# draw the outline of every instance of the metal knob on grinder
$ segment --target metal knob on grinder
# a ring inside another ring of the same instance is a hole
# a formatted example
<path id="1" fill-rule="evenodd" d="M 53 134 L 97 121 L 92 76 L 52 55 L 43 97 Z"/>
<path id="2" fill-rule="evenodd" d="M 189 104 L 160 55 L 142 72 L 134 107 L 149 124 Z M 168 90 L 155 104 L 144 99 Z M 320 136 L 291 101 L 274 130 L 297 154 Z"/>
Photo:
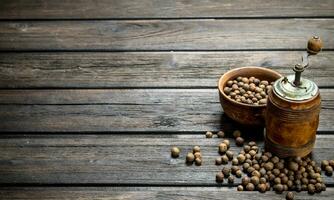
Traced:
<path id="1" fill-rule="evenodd" d="M 316 138 L 316 132 L 318 127 L 319 121 L 320 106 L 321 102 L 319 90 L 316 84 L 312 81 L 301 77 L 302 72 L 309 66 L 308 56 L 315 55 L 321 51 L 322 47 L 322 42 L 319 37 L 314 36 L 307 42 L 307 51 L 302 54 L 302 63 L 294 66 L 293 71 L 296 73 L 279 79 L 274 83 L 272 91 L 269 93 L 265 120 L 266 124 L 265 145 L 267 150 L 272 152 L 281 157 L 305 156 L 312 151 Z"/>

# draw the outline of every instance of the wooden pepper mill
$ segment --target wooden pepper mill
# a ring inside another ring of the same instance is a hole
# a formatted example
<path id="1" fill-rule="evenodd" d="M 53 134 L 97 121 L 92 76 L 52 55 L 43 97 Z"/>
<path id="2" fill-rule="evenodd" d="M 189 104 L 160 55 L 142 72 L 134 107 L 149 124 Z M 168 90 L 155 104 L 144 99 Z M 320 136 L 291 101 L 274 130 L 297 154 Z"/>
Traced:
<path id="1" fill-rule="evenodd" d="M 268 98 L 266 116 L 266 121 L 265 148 L 270 151 L 281 157 L 305 156 L 312 151 L 316 137 L 316 132 L 318 127 L 319 121 L 320 106 L 321 102 L 319 90 L 315 83 L 307 79 L 301 77 L 302 72 L 309 66 L 308 57 L 311 55 L 316 55 L 322 49 L 322 42 L 319 37 L 314 36 L 308 41 L 307 50 L 302 57 L 302 64 L 297 64 L 293 69 L 296 74 L 280 78 L 274 84 L 272 91 L 269 93 Z"/>

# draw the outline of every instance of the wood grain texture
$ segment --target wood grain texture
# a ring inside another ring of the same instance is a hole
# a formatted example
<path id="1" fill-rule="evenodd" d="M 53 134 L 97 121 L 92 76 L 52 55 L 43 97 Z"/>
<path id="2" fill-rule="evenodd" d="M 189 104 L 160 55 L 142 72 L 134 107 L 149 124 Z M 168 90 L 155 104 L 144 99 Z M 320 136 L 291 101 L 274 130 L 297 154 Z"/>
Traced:
<path id="1" fill-rule="evenodd" d="M 334 3 L 330 0 L 321 0 L 316 2 L 309 0 L 304 1 L 299 0 L 292 3 L 287 0 L 273 1 L 257 0 L 250 2 L 246 2 L 242 0 L 238 0 L 216 1 L 212 0 L 198 1 L 189 1 L 185 0 L 169 1 L 159 0 L 155 1 L 145 0 L 108 0 L 101 0 L 92 2 L 82 0 L 72 1 L 58 0 L 60 1 L 44 0 L 23 1 L 21 0 L 2 0 L 0 7 L 0 19 L 24 19 L 28 18 L 33 19 L 70 19 L 74 18 L 78 19 L 101 18 L 162 18 L 221 17 L 285 17 L 289 16 L 296 17 L 302 17 L 333 16 L 334 8 Z"/>
<path id="2" fill-rule="evenodd" d="M 0 194 L 4 200 L 20 199 L 25 200 L 31 199 L 34 200 L 50 200 L 59 199 L 70 200 L 74 199 L 89 200 L 91 199 L 102 200 L 108 199 L 113 200 L 131 200 L 135 199 L 152 200 L 197 200 L 207 199 L 218 200 L 225 199 L 234 200 L 243 199 L 256 200 L 260 199 L 267 200 L 280 200 L 285 199 L 285 193 L 281 194 L 277 194 L 271 191 L 263 194 L 258 192 L 237 192 L 235 188 L 217 187 L 50 187 L 46 188 L 40 187 L 15 187 L 13 188 L 0 188 Z M 319 194 L 310 195 L 305 192 L 295 193 L 296 199 L 301 199 L 308 200 L 315 199 L 324 200 L 331 199 L 334 194 L 334 188 L 327 188 L 327 190 Z"/>
<path id="3" fill-rule="evenodd" d="M 114 89 L 110 90 L 0 90 L 0 122 L 0 131 L 5 132 L 19 131 L 30 132 L 62 132 L 66 131 L 75 132 L 111 132 L 144 131 L 163 131 L 161 132 L 218 130 L 223 126 L 227 126 L 232 121 L 227 119 L 223 113 L 219 101 L 217 89 Z M 319 131 L 330 131 L 334 130 L 332 119 L 334 115 L 333 104 L 333 89 L 320 89 L 322 100 L 322 107 L 320 118 Z"/>
<path id="4" fill-rule="evenodd" d="M 231 68 L 246 66 L 259 66 L 268 67 L 277 71 L 285 75 L 292 74 L 292 66 L 301 61 L 301 52 L 295 51 L 254 51 L 249 52 L 244 52 L 112 52 L 114 53 L 103 52 L 95 53 L 91 52 L 41 53 L 0 53 L 0 88 L 91 88 L 130 87 L 134 88 L 141 87 L 216 87 L 219 77 Z M 334 70 L 333 66 L 334 60 L 334 51 L 323 51 L 318 55 L 310 58 L 310 68 L 303 73 L 304 76 L 316 82 L 319 87 L 334 87 Z"/>
<path id="5" fill-rule="evenodd" d="M 0 183 L 4 185 L 17 183 L 24 184 L 100 184 L 124 185 L 133 184 L 148 186 L 158 185 L 209 186 L 219 186 L 215 181 L 215 175 L 224 166 L 215 166 L 214 161 L 218 155 L 217 149 L 221 139 L 215 138 L 207 139 L 204 134 L 152 134 L 148 132 L 144 135 L 138 135 L 134 134 L 126 135 L 82 135 L 78 134 L 72 135 L 2 135 L 0 142 Z M 334 159 L 333 149 L 334 135 L 318 135 L 313 153 L 314 160 L 319 163 L 322 159 Z M 194 145 L 200 145 L 203 158 L 203 166 L 186 166 L 185 161 L 185 154 L 191 150 Z M 171 159 L 170 150 L 171 146 L 177 146 L 182 150 L 179 159 Z M 242 147 L 236 147 L 231 138 L 231 150 L 236 153 L 240 151 Z M 327 184 L 333 184 L 333 177 L 322 176 Z M 236 179 L 234 185 L 240 184 L 241 179 Z M 264 142 L 257 142 L 262 147 Z M 227 181 L 223 185 L 227 185 Z"/>
<path id="6" fill-rule="evenodd" d="M 77 21 L 4 21 L 0 22 L 0 51 L 12 50 L 16 51 L 27 50 L 88 50 L 111 51 L 140 50 L 245 50 L 250 49 L 254 50 L 265 49 L 305 49 L 307 39 L 312 35 L 317 35 L 321 36 L 325 45 L 324 49 L 334 49 L 334 19 L 261 19 L 211 20 L 203 19 L 198 20 L 127 20 Z"/>

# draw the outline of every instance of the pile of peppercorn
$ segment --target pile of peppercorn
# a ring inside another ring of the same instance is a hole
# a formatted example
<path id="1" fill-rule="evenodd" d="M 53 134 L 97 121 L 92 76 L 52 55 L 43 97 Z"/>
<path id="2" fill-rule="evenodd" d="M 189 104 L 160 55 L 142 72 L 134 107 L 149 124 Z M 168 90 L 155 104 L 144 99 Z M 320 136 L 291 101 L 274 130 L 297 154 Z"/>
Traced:
<path id="1" fill-rule="evenodd" d="M 321 176 L 323 170 L 327 176 L 333 176 L 334 160 L 323 160 L 320 167 L 309 156 L 303 157 L 305 158 L 298 157 L 283 159 L 276 156 L 269 152 L 260 149 L 254 141 L 251 141 L 245 144 L 240 131 L 238 129 L 232 133 L 237 146 L 242 147 L 242 149 L 236 156 L 230 149 L 230 141 L 224 138 L 226 134 L 222 131 L 217 132 L 217 137 L 222 138 L 222 142 L 218 145 L 218 153 L 221 155 L 215 159 L 215 165 L 225 165 L 216 175 L 216 182 L 221 183 L 226 182 L 233 185 L 235 178 L 241 178 L 241 184 L 237 186 L 237 191 L 258 191 L 263 193 L 272 189 L 277 193 L 280 194 L 287 190 L 286 199 L 290 200 L 294 199 L 295 193 L 293 192 L 308 191 L 309 194 L 319 193 L 326 190 L 326 186 Z M 199 146 L 194 146 L 192 152 L 189 152 L 186 157 L 186 163 L 191 164 L 195 162 L 196 165 L 202 165 L 202 160 L 201 151 Z M 180 150 L 176 147 L 171 148 L 171 155 L 175 158 L 179 156 Z M 210 130 L 204 135 L 208 138 L 212 138 L 215 136 Z M 231 167 L 226 165 L 231 161 Z"/>
<path id="2" fill-rule="evenodd" d="M 242 103 L 254 105 L 263 105 L 267 103 L 267 99 L 268 93 L 272 88 L 273 82 L 269 83 L 268 81 L 264 80 L 261 81 L 260 79 L 253 77 L 248 77 L 250 78 L 238 76 L 236 79 L 227 81 L 226 85 L 224 88 L 224 93 L 230 98 L 235 101 Z"/>

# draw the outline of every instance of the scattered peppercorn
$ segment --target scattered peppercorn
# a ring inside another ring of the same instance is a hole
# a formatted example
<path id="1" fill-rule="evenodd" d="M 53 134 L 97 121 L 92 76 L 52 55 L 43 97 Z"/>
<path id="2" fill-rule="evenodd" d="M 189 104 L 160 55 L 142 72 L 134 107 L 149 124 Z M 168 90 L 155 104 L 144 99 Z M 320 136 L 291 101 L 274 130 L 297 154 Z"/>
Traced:
<path id="1" fill-rule="evenodd" d="M 233 184 L 234 182 L 234 177 L 233 176 L 229 176 L 228 179 L 228 183 Z"/>
<path id="2" fill-rule="evenodd" d="M 213 133 L 211 131 L 207 131 L 206 134 L 206 138 L 212 138 L 213 137 Z"/>
<path id="3" fill-rule="evenodd" d="M 221 138 L 225 137 L 225 133 L 223 131 L 219 131 L 217 134 L 217 137 L 220 138 Z"/>
<path id="4" fill-rule="evenodd" d="M 202 162 L 201 158 L 197 157 L 196 159 L 195 157 L 195 163 L 198 167 L 199 166 L 203 163 Z"/>
<path id="5" fill-rule="evenodd" d="M 244 142 L 244 139 L 243 138 L 239 136 L 239 137 L 236 138 L 236 145 L 239 146 L 243 146 Z"/>
<path id="6" fill-rule="evenodd" d="M 194 146 L 193 149 L 193 153 L 200 152 L 201 150 L 199 146 Z"/>
<path id="7" fill-rule="evenodd" d="M 171 151 L 171 155 L 174 159 L 175 158 L 179 157 L 180 151 L 181 150 L 177 147 L 172 147 Z"/>
<path id="8" fill-rule="evenodd" d="M 293 200 L 294 198 L 294 193 L 292 192 L 288 192 L 286 195 L 286 200 Z"/>
<path id="9" fill-rule="evenodd" d="M 233 132 L 233 136 L 234 138 L 241 137 L 241 133 L 240 130 L 236 130 Z"/>
<path id="10" fill-rule="evenodd" d="M 215 160 L 215 164 L 217 165 L 221 165 L 222 163 L 223 162 L 221 157 L 217 157 Z"/>
<path id="11" fill-rule="evenodd" d="M 195 157 L 193 153 L 191 152 L 189 152 L 186 157 L 186 162 L 189 163 L 193 163 L 195 159 Z"/>
<path id="12" fill-rule="evenodd" d="M 241 185 L 238 185 L 237 187 L 237 191 L 243 191 L 244 189 L 245 188 Z"/>
<path id="13" fill-rule="evenodd" d="M 223 154 L 227 152 L 228 148 L 227 144 L 225 143 L 221 143 L 219 144 L 219 148 L 218 152 L 221 154 Z"/>
<path id="14" fill-rule="evenodd" d="M 218 172 L 216 175 L 216 182 L 221 183 L 224 181 L 224 174 L 222 172 Z"/>

